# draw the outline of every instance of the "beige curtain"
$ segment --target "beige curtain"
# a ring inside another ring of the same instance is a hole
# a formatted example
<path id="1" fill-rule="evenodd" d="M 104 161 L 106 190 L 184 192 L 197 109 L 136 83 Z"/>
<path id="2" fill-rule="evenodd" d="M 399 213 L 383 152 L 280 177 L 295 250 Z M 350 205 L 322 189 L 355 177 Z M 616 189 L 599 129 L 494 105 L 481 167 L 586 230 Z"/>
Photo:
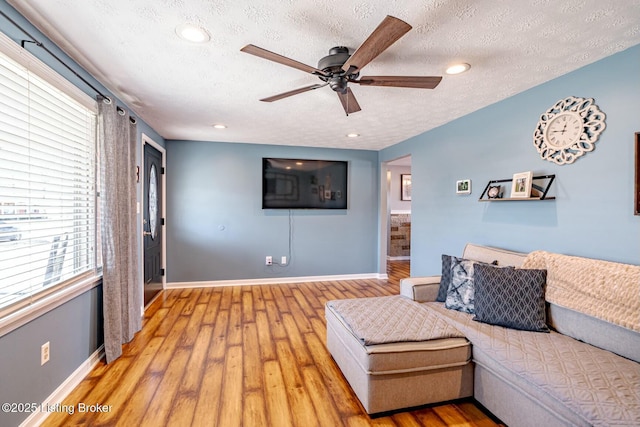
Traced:
<path id="1" fill-rule="evenodd" d="M 103 265 L 103 293 L 104 341 L 107 364 L 116 359 L 122 354 L 122 344 L 129 342 L 141 328 L 141 313 L 142 299 L 138 271 L 138 249 L 136 219 L 136 194 L 135 159 L 137 135 L 135 120 L 131 120 L 128 113 L 107 99 L 98 97 L 99 111 L 98 121 L 100 168 L 101 234 Z"/>

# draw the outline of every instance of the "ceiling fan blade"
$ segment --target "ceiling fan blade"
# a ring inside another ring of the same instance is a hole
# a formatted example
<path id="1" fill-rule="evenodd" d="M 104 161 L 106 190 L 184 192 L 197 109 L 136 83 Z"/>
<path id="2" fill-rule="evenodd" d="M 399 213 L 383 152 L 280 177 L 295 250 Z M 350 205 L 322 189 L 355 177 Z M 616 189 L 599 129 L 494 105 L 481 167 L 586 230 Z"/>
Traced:
<path id="1" fill-rule="evenodd" d="M 438 86 L 443 77 L 437 76 L 366 76 L 368 77 L 363 77 L 358 80 L 349 81 L 352 83 L 357 83 L 362 85 L 375 86 L 401 87 L 410 88 L 414 88 L 433 89 Z"/>
<path id="2" fill-rule="evenodd" d="M 409 24 L 397 18 L 391 16 L 387 16 L 345 63 L 342 67 L 342 71 L 349 72 L 350 67 L 353 70 L 360 70 L 405 34 L 412 28 Z"/>
<path id="3" fill-rule="evenodd" d="M 336 92 L 338 96 L 347 115 L 360 111 L 362 111 L 353 93 L 350 88 L 347 88 L 346 93 Z"/>
<path id="4" fill-rule="evenodd" d="M 307 86 L 279 94 L 266 98 L 260 99 L 260 101 L 267 102 L 271 102 L 279 100 L 288 97 L 302 93 L 320 88 L 325 86 L 328 84 L 316 84 Z"/>
<path id="5" fill-rule="evenodd" d="M 256 46 L 251 44 L 242 47 L 241 51 L 247 53 L 272 61 L 313 74 L 326 75 L 322 71 L 314 67 L 302 63 L 278 54 Z"/>

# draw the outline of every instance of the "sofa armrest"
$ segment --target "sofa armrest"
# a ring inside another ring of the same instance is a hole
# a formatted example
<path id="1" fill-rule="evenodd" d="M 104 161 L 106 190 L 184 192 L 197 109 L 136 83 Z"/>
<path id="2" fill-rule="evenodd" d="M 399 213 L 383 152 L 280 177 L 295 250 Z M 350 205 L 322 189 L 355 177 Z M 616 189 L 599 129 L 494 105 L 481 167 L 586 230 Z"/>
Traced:
<path id="1" fill-rule="evenodd" d="M 419 302 L 431 302 L 436 300 L 438 293 L 441 277 L 441 276 L 412 277 L 401 279 L 400 284 L 400 294 L 405 297 L 412 299 Z"/>

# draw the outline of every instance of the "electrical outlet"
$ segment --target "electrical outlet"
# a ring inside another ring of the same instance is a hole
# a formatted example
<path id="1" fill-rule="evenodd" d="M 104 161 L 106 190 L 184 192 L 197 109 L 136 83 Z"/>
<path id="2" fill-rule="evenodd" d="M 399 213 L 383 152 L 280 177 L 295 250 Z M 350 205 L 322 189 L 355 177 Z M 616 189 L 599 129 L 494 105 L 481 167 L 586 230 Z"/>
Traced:
<path id="1" fill-rule="evenodd" d="M 281 265 L 286 265 L 287 263 L 287 258 L 286 256 L 282 256 L 281 259 Z"/>
<path id="2" fill-rule="evenodd" d="M 266 256 L 265 265 L 270 266 L 274 263 L 273 262 L 272 256 Z"/>
<path id="3" fill-rule="evenodd" d="M 45 342 L 41 347 L 41 366 L 48 362 L 50 358 L 50 342 Z"/>

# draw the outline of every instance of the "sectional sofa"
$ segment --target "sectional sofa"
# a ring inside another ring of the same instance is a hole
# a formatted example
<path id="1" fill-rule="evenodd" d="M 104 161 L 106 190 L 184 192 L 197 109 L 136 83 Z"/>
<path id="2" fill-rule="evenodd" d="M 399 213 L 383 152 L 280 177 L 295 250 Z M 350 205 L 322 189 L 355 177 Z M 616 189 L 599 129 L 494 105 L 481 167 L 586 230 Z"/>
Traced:
<path id="1" fill-rule="evenodd" d="M 508 426 L 640 426 L 640 266 L 617 263 L 538 251 L 527 254 L 468 244 L 460 258 L 443 255 L 443 274 L 439 276 L 406 278 L 401 281 L 400 294 L 396 296 L 328 301 L 326 308 L 328 349 L 368 413 L 375 414 L 456 399 L 473 397 Z"/>

